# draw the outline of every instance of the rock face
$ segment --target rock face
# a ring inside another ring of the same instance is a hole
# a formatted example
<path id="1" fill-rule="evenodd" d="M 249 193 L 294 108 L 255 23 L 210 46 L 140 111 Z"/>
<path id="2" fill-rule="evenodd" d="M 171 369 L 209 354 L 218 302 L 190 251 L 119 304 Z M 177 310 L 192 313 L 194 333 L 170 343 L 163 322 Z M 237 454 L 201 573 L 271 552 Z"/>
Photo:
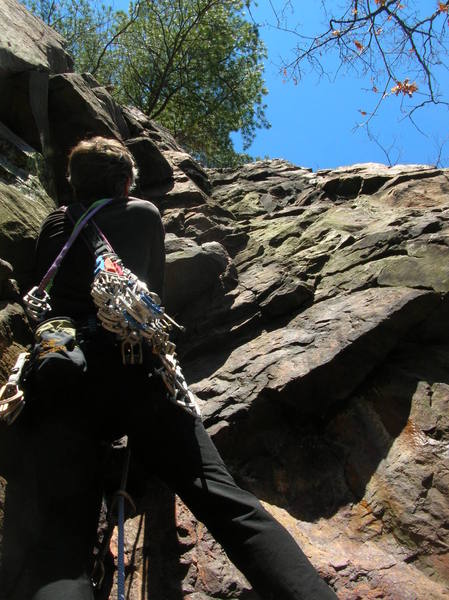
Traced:
<path id="1" fill-rule="evenodd" d="M 9 92 L 0 100 L 0 289 L 0 376 L 3 383 L 18 352 L 31 340 L 19 298 L 32 282 L 30 258 L 40 223 L 49 211 L 70 197 L 64 177 L 67 150 L 85 135 L 109 135 L 125 141 L 142 171 L 137 194 L 158 204 L 167 231 L 166 307 L 187 330 L 177 342 L 187 378 L 201 402 L 205 423 L 239 483 L 252 490 L 287 528 L 342 600 L 370 599 L 407 600 L 449 598 L 449 193 L 449 171 L 418 165 L 389 167 L 367 164 L 315 172 L 281 160 L 256 162 L 235 170 L 206 170 L 184 153 L 167 131 L 132 107 L 120 107 L 91 76 L 74 74 L 57 35 L 31 53 L 39 63 L 26 62 L 21 74 L 22 54 L 9 49 L 3 11 L 24 11 L 15 0 L 5 0 L 0 9 L 0 71 L 15 75 L 1 80 Z M 257 599 L 256 595 L 203 526 L 160 482 L 145 478 L 136 459 L 133 469 L 131 491 L 138 491 L 139 515 L 127 521 L 127 597 L 138 600 Z M 115 586 L 112 571 L 110 580 L 96 596 L 107 599 Z M 20 102 L 22 110 L 16 113 L 10 107 Z"/>
<path id="2" fill-rule="evenodd" d="M 448 173 L 426 167 L 363 165 L 314 174 L 282 161 L 251 164 L 237 172 L 212 172 L 213 198 L 234 216 L 221 224 L 245 241 L 236 249 L 233 237 L 221 236 L 235 266 L 234 284 L 199 322 L 195 352 L 186 348 L 187 370 L 196 392 L 204 401 L 204 418 L 239 481 L 258 495 L 295 536 L 342 598 L 447 598 L 448 446 L 447 305 L 448 250 Z M 220 350 L 211 352 L 213 336 L 221 336 Z M 277 310 L 266 311 L 273 303 Z"/>
<path id="3" fill-rule="evenodd" d="M 64 50 L 64 41 L 62 37 L 40 20 L 27 11 L 24 6 L 15 0 L 2 0 L 1 12 L 2 18 L 0 24 L 0 77 L 10 74 L 21 73 L 31 70 L 44 71 L 56 73 L 70 70 L 73 64 L 71 57 Z"/>

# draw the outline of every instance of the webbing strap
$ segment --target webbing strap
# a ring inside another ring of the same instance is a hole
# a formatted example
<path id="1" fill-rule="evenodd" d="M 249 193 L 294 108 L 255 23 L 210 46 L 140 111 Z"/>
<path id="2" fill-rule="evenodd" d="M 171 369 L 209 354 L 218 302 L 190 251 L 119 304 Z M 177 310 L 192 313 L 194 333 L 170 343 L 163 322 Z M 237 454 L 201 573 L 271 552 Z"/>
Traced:
<path id="1" fill-rule="evenodd" d="M 84 226 L 81 232 L 81 236 L 86 243 L 90 252 L 96 257 L 105 253 L 115 253 L 110 243 L 102 231 L 91 217 L 90 219 Z M 75 226 L 77 222 L 81 219 L 86 209 L 82 203 L 72 203 L 66 209 L 66 214 Z"/>
<path id="2" fill-rule="evenodd" d="M 102 208 L 108 204 L 114 199 L 111 198 L 99 200 L 92 204 L 78 220 L 75 225 L 73 231 L 47 272 L 44 276 L 37 289 L 37 294 L 42 294 L 50 289 L 54 278 L 61 264 L 63 259 L 83 228 L 94 215 Z"/>

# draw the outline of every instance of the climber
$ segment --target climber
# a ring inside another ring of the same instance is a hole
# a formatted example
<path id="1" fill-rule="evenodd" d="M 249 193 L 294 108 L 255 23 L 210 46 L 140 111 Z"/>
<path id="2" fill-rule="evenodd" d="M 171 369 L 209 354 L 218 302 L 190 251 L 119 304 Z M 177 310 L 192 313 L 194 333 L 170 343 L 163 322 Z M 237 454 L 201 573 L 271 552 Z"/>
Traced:
<path id="1" fill-rule="evenodd" d="M 163 381 L 157 376 L 153 355 L 148 345 L 142 346 L 143 364 L 124 365 L 116 336 L 99 325 L 91 292 L 95 260 L 85 239 L 79 237 L 67 253 L 54 280 L 50 293 L 51 317 L 68 316 L 76 325 L 78 342 L 88 364 L 78 381 L 69 384 L 63 379 L 34 385 L 31 399 L 11 428 L 17 437 L 18 475 L 11 477 L 12 487 L 8 491 L 4 532 L 4 559 L 2 588 L 5 600 L 93 600 L 90 578 L 92 554 L 102 496 L 102 479 L 106 450 L 112 441 L 126 434 L 132 457 L 137 458 L 148 474 L 156 474 L 185 502 L 197 519 L 204 523 L 261 598 L 273 600 L 329 600 L 337 597 L 321 578 L 288 532 L 267 512 L 253 495 L 239 487 L 232 478 L 195 411 L 184 408 L 169 399 Z M 151 203 L 128 195 L 136 176 L 135 160 L 119 141 L 96 137 L 79 143 L 70 153 L 68 174 L 76 199 L 88 207 L 101 198 L 114 198 L 95 215 L 94 220 L 126 267 L 145 283 L 152 292 L 162 297 L 165 259 L 163 226 L 157 208 Z M 71 234 L 73 225 L 67 210 L 61 208 L 50 214 L 42 225 L 36 248 L 36 278 L 39 282 Z"/>

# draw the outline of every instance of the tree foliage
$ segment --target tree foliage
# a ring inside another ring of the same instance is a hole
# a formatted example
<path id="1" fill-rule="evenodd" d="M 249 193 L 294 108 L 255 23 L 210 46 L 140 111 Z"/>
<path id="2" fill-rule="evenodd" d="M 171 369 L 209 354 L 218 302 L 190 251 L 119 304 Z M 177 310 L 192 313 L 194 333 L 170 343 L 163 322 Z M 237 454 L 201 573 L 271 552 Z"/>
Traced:
<path id="1" fill-rule="evenodd" d="M 46 23 L 60 33 L 67 40 L 67 49 L 72 55 L 75 61 L 76 70 L 80 72 L 95 72 L 98 68 L 97 63 L 109 41 L 114 37 L 116 16 L 111 6 L 106 6 L 94 0 L 21 0 L 23 4 Z"/>
<path id="2" fill-rule="evenodd" d="M 243 0 L 139 0 L 130 2 L 129 12 L 119 11 L 89 0 L 25 0 L 25 4 L 68 39 L 68 48 L 74 57 L 76 70 L 92 72 L 103 84 L 110 85 L 118 101 L 135 106 L 170 129 L 181 144 L 206 164 L 217 166 L 232 165 L 250 158 L 234 151 L 231 132 L 240 131 L 246 150 L 254 139 L 257 128 L 269 126 L 264 113 L 263 97 L 266 93 L 263 78 L 263 61 L 265 50 L 256 26 L 245 19 Z"/>

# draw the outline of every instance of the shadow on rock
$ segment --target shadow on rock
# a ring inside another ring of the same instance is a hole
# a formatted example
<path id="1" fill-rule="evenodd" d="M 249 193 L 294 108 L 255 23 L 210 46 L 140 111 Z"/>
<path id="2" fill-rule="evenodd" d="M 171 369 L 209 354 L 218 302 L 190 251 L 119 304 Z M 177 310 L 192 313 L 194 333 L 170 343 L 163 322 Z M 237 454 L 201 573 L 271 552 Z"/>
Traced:
<path id="1" fill-rule="evenodd" d="M 447 363 L 447 346 L 426 346 L 403 343 L 344 404 L 338 404 L 324 417 L 298 417 L 293 409 L 262 394 L 252 405 L 249 412 L 230 428 L 223 428 L 216 433 L 214 440 L 227 460 L 240 483 L 266 502 L 284 508 L 299 520 L 314 521 L 322 517 L 329 518 L 346 504 L 360 501 L 364 496 L 369 482 L 383 460 L 388 471 L 390 448 L 400 436 L 413 447 L 413 462 L 428 461 L 420 453 L 423 431 L 441 440 L 448 435 L 447 422 L 442 423 L 436 408 L 432 419 L 431 390 L 449 387 L 449 371 Z M 397 477 L 392 475 L 391 485 L 397 484 Z M 409 480 L 414 467 L 411 463 Z"/>

